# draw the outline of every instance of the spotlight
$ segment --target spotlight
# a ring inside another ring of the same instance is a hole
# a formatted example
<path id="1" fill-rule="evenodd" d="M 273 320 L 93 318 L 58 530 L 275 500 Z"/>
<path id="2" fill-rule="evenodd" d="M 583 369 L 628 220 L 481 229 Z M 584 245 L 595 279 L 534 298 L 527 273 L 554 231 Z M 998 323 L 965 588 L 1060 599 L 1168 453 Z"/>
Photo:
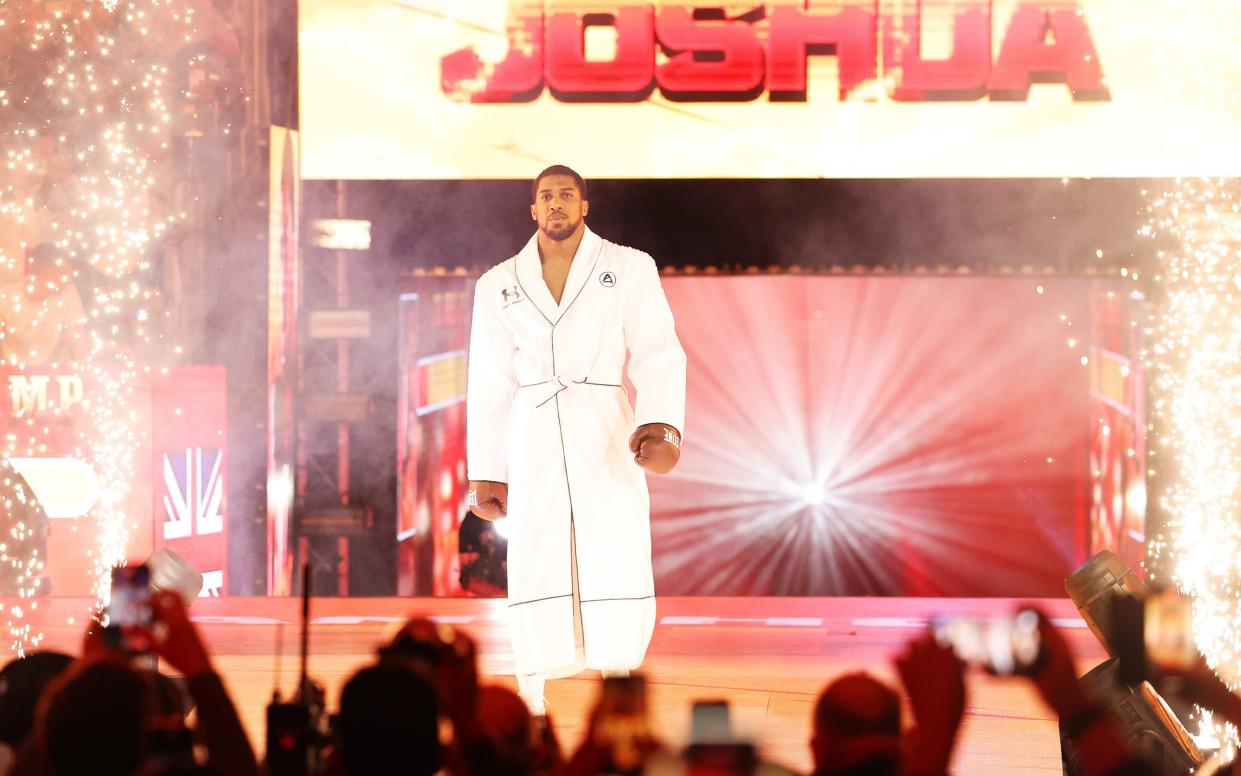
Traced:
<path id="1" fill-rule="evenodd" d="M 810 506 L 818 506 L 824 503 L 826 495 L 822 484 L 813 483 L 805 486 L 802 490 L 802 498 L 805 503 Z"/>

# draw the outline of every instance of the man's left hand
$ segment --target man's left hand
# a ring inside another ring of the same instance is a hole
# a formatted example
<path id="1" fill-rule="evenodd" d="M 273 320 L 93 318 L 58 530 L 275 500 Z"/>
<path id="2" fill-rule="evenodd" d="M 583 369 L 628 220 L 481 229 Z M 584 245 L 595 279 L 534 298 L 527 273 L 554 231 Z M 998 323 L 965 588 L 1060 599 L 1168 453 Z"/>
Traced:
<path id="1" fill-rule="evenodd" d="M 631 436 L 629 442 L 630 451 L 634 453 L 634 460 L 641 467 L 656 474 L 664 475 L 670 472 L 679 460 L 681 439 L 679 431 L 671 426 L 663 423 L 650 423 L 640 426 Z"/>

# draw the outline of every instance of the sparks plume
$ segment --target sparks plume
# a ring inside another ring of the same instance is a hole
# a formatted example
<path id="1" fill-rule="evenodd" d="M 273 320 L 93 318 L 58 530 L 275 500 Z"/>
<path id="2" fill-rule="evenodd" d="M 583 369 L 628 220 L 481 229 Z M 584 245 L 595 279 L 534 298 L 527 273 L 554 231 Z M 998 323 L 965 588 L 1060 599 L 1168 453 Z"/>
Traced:
<path id="1" fill-rule="evenodd" d="M 32 369 L 80 378 L 88 391 L 77 416 L 79 448 L 60 452 L 89 461 L 99 482 L 98 498 L 88 518 L 98 526 L 98 542 L 90 553 L 96 607 L 104 606 L 110 593 L 110 569 L 123 561 L 132 516 L 127 513 L 141 434 L 136 425 L 135 384 L 151 370 L 148 348 L 153 339 L 158 296 L 150 258 L 151 245 L 183 216 L 167 206 L 159 188 L 159 167 L 170 158 L 173 89 L 167 55 L 192 41 L 195 14 L 183 4 L 152 0 L 45 3 L 0 1 L 0 21 L 5 47 L 0 79 L 0 159 L 7 163 L 7 183 L 0 191 L 0 221 L 16 239 L 0 246 L 0 273 L 12 280 L 0 300 L 7 309 L 29 312 L 27 329 L 60 329 L 54 351 L 39 350 L 34 336 L 22 338 L 11 323 L 0 336 L 5 366 L 20 373 Z M 62 442 L 67 409 L 23 406 L 15 399 L 10 431 L 0 451 L 6 459 L 42 456 Z M 37 609 L 37 580 L 47 572 L 44 558 L 10 558 L 6 551 L 3 561 L 21 563 L 16 586 L 21 603 L 7 611 L 10 645 L 19 655 L 42 638 L 23 621 L 28 609 Z M 36 245 L 50 245 L 55 264 L 35 276 L 27 257 Z M 3 503 L 12 514 L 17 493 L 31 496 L 6 478 Z M 14 519 L 10 541 L 22 541 L 30 527 Z"/>
<path id="2" fill-rule="evenodd" d="M 1194 636 L 1209 665 L 1234 688 L 1241 683 L 1241 523 L 1241 188 L 1231 180 L 1187 179 L 1172 182 L 1165 191 L 1151 192 L 1151 222 L 1142 230 L 1149 236 L 1170 239 L 1170 247 L 1158 253 L 1158 308 L 1152 319 L 1148 360 L 1156 393 L 1153 404 L 1160 431 L 1151 443 L 1157 454 L 1154 465 L 1165 484 L 1161 505 L 1169 517 L 1167 533 L 1152 541 L 1151 554 L 1169 559 L 1175 585 L 1194 598 Z"/>

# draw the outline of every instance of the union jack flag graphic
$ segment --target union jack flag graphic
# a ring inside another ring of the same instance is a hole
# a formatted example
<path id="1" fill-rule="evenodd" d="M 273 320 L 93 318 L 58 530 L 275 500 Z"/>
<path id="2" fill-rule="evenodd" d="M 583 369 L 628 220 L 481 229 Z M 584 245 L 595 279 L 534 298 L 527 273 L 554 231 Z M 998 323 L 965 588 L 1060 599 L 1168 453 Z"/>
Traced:
<path id="1" fill-rule="evenodd" d="M 224 490 L 221 448 L 185 448 L 183 452 L 168 452 L 163 455 L 164 502 L 166 517 L 164 525 L 164 540 L 170 540 L 223 532 L 223 518 L 221 509 Z"/>
<path id="2" fill-rule="evenodd" d="M 203 587 L 198 597 L 206 597 L 217 598 L 222 596 L 224 586 L 222 570 L 217 570 L 203 572 Z"/>

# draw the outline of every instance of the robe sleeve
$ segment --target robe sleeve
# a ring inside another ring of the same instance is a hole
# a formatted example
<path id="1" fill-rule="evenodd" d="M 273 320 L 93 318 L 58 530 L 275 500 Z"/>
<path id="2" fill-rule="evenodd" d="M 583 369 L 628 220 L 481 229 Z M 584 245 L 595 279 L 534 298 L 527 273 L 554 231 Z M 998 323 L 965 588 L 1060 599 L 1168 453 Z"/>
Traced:
<path id="1" fill-rule="evenodd" d="M 511 333 L 501 320 L 491 291 L 492 285 L 485 276 L 476 285 L 469 347 L 467 386 L 467 464 L 469 480 L 508 483 L 508 456 L 507 445 L 509 418 L 516 389 L 515 362 L 516 347 Z"/>
<path id="2" fill-rule="evenodd" d="M 636 278 L 626 297 L 624 315 L 625 344 L 629 352 L 629 377 L 636 390 L 635 427 L 650 423 L 664 423 L 675 428 L 684 436 L 686 377 L 686 357 L 675 331 L 674 320 L 663 290 L 655 263 L 649 256 L 642 254 L 634 271 Z"/>

